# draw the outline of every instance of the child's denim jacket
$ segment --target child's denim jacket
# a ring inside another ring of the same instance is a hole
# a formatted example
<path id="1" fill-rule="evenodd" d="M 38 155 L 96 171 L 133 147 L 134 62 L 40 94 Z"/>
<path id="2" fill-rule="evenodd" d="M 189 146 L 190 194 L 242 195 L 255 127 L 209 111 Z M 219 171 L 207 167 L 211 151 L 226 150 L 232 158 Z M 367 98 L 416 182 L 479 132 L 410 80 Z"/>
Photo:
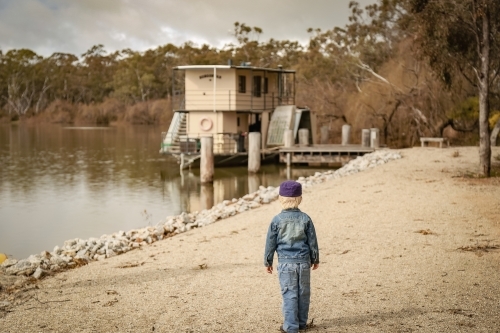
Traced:
<path id="1" fill-rule="evenodd" d="M 273 260 L 274 252 L 277 251 L 279 263 L 302 263 L 319 264 L 319 252 L 317 239 L 314 226 L 310 217 L 298 209 L 286 209 L 274 217 L 270 225 L 267 233 L 264 260 L 264 265 L 267 267 L 273 265 Z"/>

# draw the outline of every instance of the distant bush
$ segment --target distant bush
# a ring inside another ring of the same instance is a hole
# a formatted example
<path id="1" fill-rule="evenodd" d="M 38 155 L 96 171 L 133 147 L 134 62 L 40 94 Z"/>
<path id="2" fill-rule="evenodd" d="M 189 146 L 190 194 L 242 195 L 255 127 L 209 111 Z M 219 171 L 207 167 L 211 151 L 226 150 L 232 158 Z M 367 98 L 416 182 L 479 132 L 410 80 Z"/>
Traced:
<path id="1" fill-rule="evenodd" d="M 112 122 L 117 121 L 125 108 L 124 104 L 118 100 L 113 98 L 108 98 L 101 103 L 97 103 L 88 105 L 80 104 L 77 108 L 77 114 L 78 122 L 95 124 L 102 125 L 108 125 Z"/>
<path id="2" fill-rule="evenodd" d="M 163 123 L 169 123 L 172 118 L 172 111 L 170 101 L 165 99 L 152 101 L 140 102 L 135 104 L 127 107 L 125 113 L 123 121 L 127 123 L 136 124 L 145 124 L 149 125 Z"/>
<path id="3" fill-rule="evenodd" d="M 108 125 L 114 122 L 134 124 L 144 124 L 148 125 L 169 124 L 173 115 L 171 104 L 169 99 L 162 99 L 137 103 L 132 105 L 127 105 L 118 99 L 114 98 L 107 98 L 102 103 L 82 104 L 84 103 L 74 104 L 64 100 L 56 100 L 49 104 L 43 111 L 36 115 L 30 114 L 32 120 L 35 121 L 66 124 L 72 124 L 76 123 L 83 124 Z M 9 115 L 6 111 L 0 109 L 0 121 L 12 121 L 18 119 L 12 119 L 13 114 Z"/>
<path id="4" fill-rule="evenodd" d="M 56 100 L 48 105 L 48 107 L 37 117 L 43 119 L 41 120 L 46 120 L 53 123 L 72 123 L 74 122 L 76 111 L 75 113 L 76 106 L 68 101 L 60 100 Z"/>

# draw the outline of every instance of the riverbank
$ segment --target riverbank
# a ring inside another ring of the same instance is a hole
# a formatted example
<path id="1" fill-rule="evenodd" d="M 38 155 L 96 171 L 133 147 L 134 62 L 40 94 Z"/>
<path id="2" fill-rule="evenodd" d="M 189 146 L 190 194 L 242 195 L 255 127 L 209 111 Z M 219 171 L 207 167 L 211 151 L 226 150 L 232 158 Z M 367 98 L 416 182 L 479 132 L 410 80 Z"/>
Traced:
<path id="1" fill-rule="evenodd" d="M 96 125 L 107 126 L 113 124 L 146 125 L 165 125 L 168 127 L 173 116 L 170 99 L 160 99 L 138 102 L 131 104 L 127 103 L 115 98 L 106 98 L 103 102 L 87 104 L 83 103 L 73 103 L 63 100 L 55 100 L 49 104 L 46 108 L 37 113 L 30 111 L 21 116 L 15 113 L 9 113 L 5 110 L 0 109 L 0 123 L 19 122 L 27 122 L 31 124 L 41 124 L 46 123 L 76 125 Z"/>
<path id="2" fill-rule="evenodd" d="M 119 231 L 109 235 L 105 234 L 98 238 L 82 239 L 78 238 L 65 241 L 62 247 L 57 246 L 50 252 L 45 250 L 39 254 L 30 255 L 27 259 L 8 259 L 3 261 L 0 266 L 0 274 L 30 277 L 38 280 L 44 276 L 68 269 L 75 268 L 96 260 L 102 260 L 116 256 L 155 242 L 190 230 L 208 225 L 220 220 L 257 208 L 264 204 L 268 204 L 278 198 L 279 187 L 267 186 L 269 187 L 259 186 L 259 190 L 245 195 L 238 199 L 226 200 L 208 209 L 168 217 L 156 225 L 126 231 Z M 298 178 L 305 188 L 333 179 L 337 179 L 369 169 L 401 157 L 399 153 L 388 150 L 380 150 L 351 161 L 345 166 L 334 171 L 330 170 L 324 173 L 318 172 L 311 176 Z M 4 283 L 0 278 L 0 285 L 4 288 L 10 288 Z"/>
<path id="3" fill-rule="evenodd" d="M 309 331 L 328 332 L 373 332 L 406 331 L 431 332 L 482 331 L 493 332 L 500 329 L 497 321 L 500 311 L 498 304 L 499 253 L 500 227 L 498 219 L 500 184 L 499 178 L 479 179 L 468 176 L 476 171 L 478 156 L 477 147 L 448 149 L 416 148 L 401 151 L 403 158 L 347 177 L 332 179 L 305 189 L 301 208 L 311 216 L 318 232 L 321 266 L 313 275 L 313 294 L 310 316 L 315 326 Z M 279 203 L 274 203 L 230 217 L 224 221 L 180 234 L 130 252 L 49 277 L 0 301 L 3 330 L 7 332 L 56 331 L 167 332 L 271 332 L 277 330 L 281 321 L 279 288 L 276 275 L 266 275 L 262 265 L 264 239 L 269 221 L 279 210 Z M 498 157 L 500 149 L 494 148 L 493 155 Z"/>

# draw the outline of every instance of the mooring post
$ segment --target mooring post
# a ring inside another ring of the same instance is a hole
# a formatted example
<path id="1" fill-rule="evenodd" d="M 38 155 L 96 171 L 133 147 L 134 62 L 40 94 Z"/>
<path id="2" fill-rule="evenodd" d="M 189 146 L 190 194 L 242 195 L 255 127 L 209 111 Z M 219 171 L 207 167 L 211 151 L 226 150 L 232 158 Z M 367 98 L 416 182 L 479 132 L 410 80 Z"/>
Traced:
<path id="1" fill-rule="evenodd" d="M 206 209 L 211 209 L 214 205 L 214 188 L 212 183 L 206 183 L 201 185 L 200 194 L 200 208 L 201 210 Z"/>
<path id="2" fill-rule="evenodd" d="M 309 144 L 309 130 L 307 129 L 299 129 L 298 131 L 299 141 L 299 145 L 302 146 L 308 146 Z"/>
<path id="3" fill-rule="evenodd" d="M 250 173 L 248 176 L 248 193 L 253 193 L 259 190 L 260 180 L 258 175 L 253 173 Z"/>
<path id="4" fill-rule="evenodd" d="M 370 147 L 376 149 L 377 149 L 380 147 L 379 130 L 378 128 L 371 128 L 370 131 Z"/>
<path id="5" fill-rule="evenodd" d="M 182 172 L 184 168 L 184 153 L 181 153 L 180 156 L 180 171 L 182 174 Z"/>
<path id="6" fill-rule="evenodd" d="M 346 124 L 342 126 L 342 145 L 346 145 L 350 144 L 350 140 L 351 126 Z"/>
<path id="7" fill-rule="evenodd" d="M 321 144 L 328 144 L 329 140 L 329 127 L 327 126 L 322 126 L 321 129 Z"/>
<path id="8" fill-rule="evenodd" d="M 362 141 L 362 147 L 370 147 L 370 129 L 362 129 L 362 138 L 361 143 Z"/>
<path id="9" fill-rule="evenodd" d="M 214 164 L 213 141 L 213 137 L 201 137 L 200 164 L 200 179 L 201 183 L 209 183 L 213 182 L 214 168 Z"/>
<path id="10" fill-rule="evenodd" d="M 255 173 L 259 171 L 261 163 L 260 144 L 261 146 L 261 133 L 257 132 L 250 132 L 248 138 L 248 172 Z"/>
<path id="11" fill-rule="evenodd" d="M 294 141 L 293 130 L 292 130 L 289 129 L 284 131 L 284 147 L 286 148 L 290 148 L 294 145 Z M 292 153 L 288 152 L 286 154 L 286 164 L 288 168 L 291 164 L 291 154 Z"/>

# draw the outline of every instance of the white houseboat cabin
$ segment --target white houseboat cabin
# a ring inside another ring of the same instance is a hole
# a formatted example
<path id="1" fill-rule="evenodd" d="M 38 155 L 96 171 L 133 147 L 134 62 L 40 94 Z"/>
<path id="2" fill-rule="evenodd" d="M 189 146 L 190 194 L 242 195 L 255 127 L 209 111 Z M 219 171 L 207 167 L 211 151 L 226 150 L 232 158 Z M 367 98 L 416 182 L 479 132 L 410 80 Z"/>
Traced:
<path id="1" fill-rule="evenodd" d="M 181 154 L 194 155 L 199 154 L 200 138 L 206 136 L 213 136 L 215 161 L 216 165 L 226 164 L 230 161 L 236 164 L 246 159 L 247 137 L 248 132 L 261 132 L 262 148 L 275 147 L 283 144 L 283 134 L 286 129 L 293 129 L 296 135 L 298 128 L 310 128 L 311 138 L 314 138 L 314 121 L 309 110 L 295 107 L 295 71 L 291 70 L 252 67 L 244 64 L 237 66 L 229 65 L 205 65 L 179 66 L 173 69 L 172 99 L 174 115 L 168 131 L 162 134 L 162 144 L 160 152 L 177 156 Z"/>

